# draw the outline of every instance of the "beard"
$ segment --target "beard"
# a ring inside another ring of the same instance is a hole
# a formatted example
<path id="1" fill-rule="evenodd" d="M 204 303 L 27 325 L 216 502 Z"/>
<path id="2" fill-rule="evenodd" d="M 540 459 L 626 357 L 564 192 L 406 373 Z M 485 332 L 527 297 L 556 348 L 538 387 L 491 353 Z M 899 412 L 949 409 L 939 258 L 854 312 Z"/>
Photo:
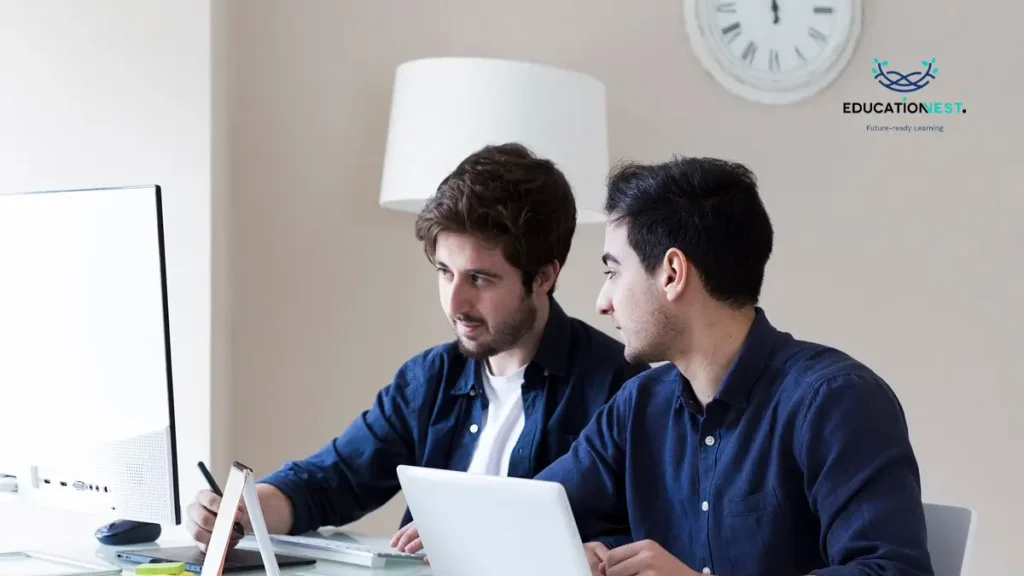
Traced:
<path id="1" fill-rule="evenodd" d="M 652 315 L 638 325 L 638 329 L 624 338 L 625 342 L 624 356 L 629 363 L 644 363 L 649 364 L 667 360 L 670 350 L 669 335 L 673 330 L 663 316 Z"/>
<path id="2" fill-rule="evenodd" d="M 637 311 L 642 310 L 635 322 L 630 322 L 628 333 L 623 325 L 625 346 L 624 355 L 627 361 L 631 363 L 645 363 L 649 364 L 667 360 L 672 348 L 672 342 L 679 342 L 680 334 L 679 329 L 670 323 L 660 305 L 652 287 L 651 291 L 642 291 L 643 296 L 637 300 Z"/>
<path id="3" fill-rule="evenodd" d="M 535 324 L 537 316 L 537 308 L 534 302 L 528 297 L 524 297 L 523 303 L 506 318 L 492 328 L 489 324 L 485 324 L 483 318 L 461 315 L 456 317 L 456 321 L 463 321 L 482 324 L 488 326 L 489 338 L 485 340 L 473 341 L 465 339 L 456 332 L 460 352 L 468 358 L 481 359 L 496 355 L 513 347 L 528 334 Z"/>

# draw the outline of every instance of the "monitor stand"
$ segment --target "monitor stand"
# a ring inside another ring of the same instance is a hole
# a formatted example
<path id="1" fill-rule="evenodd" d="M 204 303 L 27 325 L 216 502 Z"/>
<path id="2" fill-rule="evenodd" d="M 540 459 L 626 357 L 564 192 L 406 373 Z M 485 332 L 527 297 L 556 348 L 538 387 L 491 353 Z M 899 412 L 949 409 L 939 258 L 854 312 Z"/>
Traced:
<path id="1" fill-rule="evenodd" d="M 101 544 L 108 545 L 121 546 L 154 542 L 161 536 L 161 525 L 158 524 L 128 520 L 116 520 L 99 528 L 95 533 L 96 538 Z"/>

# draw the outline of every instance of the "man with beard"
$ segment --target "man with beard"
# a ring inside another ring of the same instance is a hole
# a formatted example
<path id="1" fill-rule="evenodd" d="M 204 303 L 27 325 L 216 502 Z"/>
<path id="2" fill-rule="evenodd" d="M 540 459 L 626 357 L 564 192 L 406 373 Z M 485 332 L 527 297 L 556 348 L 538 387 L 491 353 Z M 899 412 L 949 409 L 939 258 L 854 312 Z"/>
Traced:
<path id="1" fill-rule="evenodd" d="M 300 534 L 324 526 L 343 526 L 386 504 L 400 489 L 395 468 L 401 464 L 530 478 L 567 451 L 584 426 L 628 379 L 648 366 L 626 362 L 620 342 L 579 320 L 566 315 L 552 296 L 558 276 L 567 259 L 576 224 L 576 204 L 567 180 L 551 161 L 538 158 L 520 144 L 489 146 L 467 157 L 442 183 L 417 218 L 415 230 L 429 260 L 437 269 L 441 306 L 457 337 L 454 341 L 428 349 L 407 361 L 373 402 L 347 429 L 309 458 L 289 462 L 257 484 L 257 494 L 270 533 Z M 209 541 L 220 499 L 209 491 L 202 491 L 188 509 L 188 529 L 203 549 Z M 400 550 L 414 553 L 423 547 L 408 509 L 392 544 Z M 602 533 L 609 546 L 629 537 L 621 525 Z"/>
<path id="2" fill-rule="evenodd" d="M 611 548 L 597 542 L 586 545 L 593 573 L 609 576 L 691 576 L 702 574 L 775 576 L 822 575 L 931 575 L 918 467 L 900 401 L 882 378 L 840 350 L 800 340 L 773 327 L 758 302 L 774 233 L 751 171 L 741 165 L 714 159 L 682 158 L 656 165 L 626 165 L 609 178 L 604 262 L 607 278 L 598 298 L 598 311 L 612 317 L 625 342 L 627 359 L 666 363 L 631 380 L 596 416 L 567 454 L 536 477 L 564 484 L 583 539 L 599 533 L 603 526 L 629 523 L 634 542 Z"/>

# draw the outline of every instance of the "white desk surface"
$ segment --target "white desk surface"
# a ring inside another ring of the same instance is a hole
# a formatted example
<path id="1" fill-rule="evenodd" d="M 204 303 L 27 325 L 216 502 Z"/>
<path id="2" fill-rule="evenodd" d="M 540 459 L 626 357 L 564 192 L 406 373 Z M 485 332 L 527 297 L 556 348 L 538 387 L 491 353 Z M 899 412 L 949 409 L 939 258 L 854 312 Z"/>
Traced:
<path id="1" fill-rule="evenodd" d="M 0 552 L 22 550 L 33 550 L 84 561 L 100 561 L 121 566 L 125 575 L 133 575 L 135 565 L 117 560 L 114 551 L 133 548 L 171 547 L 194 545 L 182 525 L 166 529 L 157 542 L 133 546 L 104 546 L 93 537 L 94 532 L 105 520 L 58 511 L 27 510 L 16 505 L 6 504 L 0 498 Z M 299 576 L 306 574 L 313 576 L 429 576 L 431 572 L 429 566 L 417 562 L 403 561 L 390 562 L 383 568 L 373 569 L 355 565 L 318 560 L 315 565 L 280 569 L 282 575 Z M 367 544 L 386 545 L 390 536 L 371 536 L 347 533 L 351 536 Z M 241 576 L 263 573 L 259 571 L 237 572 Z"/>

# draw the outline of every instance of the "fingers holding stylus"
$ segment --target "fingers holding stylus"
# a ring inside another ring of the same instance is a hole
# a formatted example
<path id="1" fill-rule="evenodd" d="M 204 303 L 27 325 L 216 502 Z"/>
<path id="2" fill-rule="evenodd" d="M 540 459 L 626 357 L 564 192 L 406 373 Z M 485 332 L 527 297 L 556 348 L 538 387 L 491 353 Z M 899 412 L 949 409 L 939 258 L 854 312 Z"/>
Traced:
<path id="1" fill-rule="evenodd" d="M 187 507 L 186 512 L 187 519 L 186 526 L 191 536 L 204 551 L 211 538 L 222 499 L 210 490 L 203 490 L 198 493 L 194 501 Z M 236 544 L 243 536 L 233 529 L 229 541 L 231 545 Z M 240 506 L 236 511 L 234 521 L 239 521 L 243 518 L 244 512 Z"/>

